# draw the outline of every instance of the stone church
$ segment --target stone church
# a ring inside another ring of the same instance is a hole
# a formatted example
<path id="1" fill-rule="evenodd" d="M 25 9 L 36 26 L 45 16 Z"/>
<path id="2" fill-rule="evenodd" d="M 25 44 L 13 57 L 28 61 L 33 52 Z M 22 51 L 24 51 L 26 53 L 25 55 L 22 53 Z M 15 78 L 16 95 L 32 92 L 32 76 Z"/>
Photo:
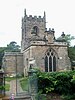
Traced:
<path id="1" fill-rule="evenodd" d="M 8 63 L 9 61 L 6 62 L 6 66 L 8 64 L 7 68 L 5 68 L 10 70 L 9 72 L 11 72 L 12 67 L 14 72 L 15 72 L 16 68 L 15 68 L 17 65 L 17 70 L 19 73 L 24 72 L 24 73 L 26 76 L 29 69 L 30 68 L 34 68 L 36 67 L 40 69 L 41 71 L 50 72 L 65 70 L 70 70 L 71 68 L 70 64 L 70 60 L 68 56 L 68 52 L 67 43 L 65 41 L 61 40 L 56 40 L 55 37 L 55 32 L 53 28 L 51 29 L 52 28 L 47 29 L 46 26 L 46 16 L 45 11 L 43 17 L 39 16 L 37 16 L 39 17 L 30 15 L 28 16 L 25 9 L 24 13 L 24 17 L 22 19 L 22 33 L 21 48 L 21 52 L 19 53 L 15 53 L 12 55 L 11 55 L 12 53 L 10 53 L 6 52 L 4 56 L 4 59 L 10 58 L 9 59 L 13 61 L 11 62 L 10 67 Z M 15 60 L 15 65 L 14 63 Z M 14 61 L 13 59 L 14 57 Z M 8 70 L 6 71 L 8 72 Z"/>

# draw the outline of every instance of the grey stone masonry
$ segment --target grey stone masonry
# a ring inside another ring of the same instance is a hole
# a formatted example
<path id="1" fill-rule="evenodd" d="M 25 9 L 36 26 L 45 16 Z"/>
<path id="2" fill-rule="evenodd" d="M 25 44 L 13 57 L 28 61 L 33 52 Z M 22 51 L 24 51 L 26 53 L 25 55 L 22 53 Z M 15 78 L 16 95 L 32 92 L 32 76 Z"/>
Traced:
<path id="1" fill-rule="evenodd" d="M 10 75 L 12 75 L 10 74 L 15 75 L 17 71 L 17 74 L 22 73 L 23 73 L 23 54 L 19 52 L 5 52 L 3 59 L 3 66 L 5 73 Z"/>

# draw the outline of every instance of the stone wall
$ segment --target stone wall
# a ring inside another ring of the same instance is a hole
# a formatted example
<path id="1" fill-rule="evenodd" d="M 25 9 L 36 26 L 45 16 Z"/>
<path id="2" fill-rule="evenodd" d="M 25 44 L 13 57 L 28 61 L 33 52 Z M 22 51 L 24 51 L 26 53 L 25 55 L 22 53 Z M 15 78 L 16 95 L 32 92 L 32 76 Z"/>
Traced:
<path id="1" fill-rule="evenodd" d="M 30 63 L 30 59 L 36 60 L 35 61 L 35 62 L 33 66 L 35 67 L 39 67 L 39 69 L 42 69 L 40 70 L 45 71 L 45 54 L 47 50 L 51 48 L 52 49 L 55 51 L 57 56 L 56 57 L 57 61 L 56 59 L 56 71 L 66 70 L 70 70 L 71 66 L 70 65 L 70 61 L 68 57 L 68 55 L 67 46 L 65 45 L 39 45 L 37 46 L 31 46 L 27 49 L 24 51 L 24 58 L 25 64 L 24 62 L 25 66 L 24 64 L 25 68 L 25 70 L 28 70 L 30 66 L 29 61 Z M 26 63 L 28 60 L 28 66 Z"/>
<path id="2" fill-rule="evenodd" d="M 5 54 L 3 60 L 3 67 L 6 74 L 16 74 L 16 72 L 21 74 L 22 72 L 23 74 L 23 68 L 24 70 L 23 65 L 23 54 L 18 52 L 5 52 Z"/>

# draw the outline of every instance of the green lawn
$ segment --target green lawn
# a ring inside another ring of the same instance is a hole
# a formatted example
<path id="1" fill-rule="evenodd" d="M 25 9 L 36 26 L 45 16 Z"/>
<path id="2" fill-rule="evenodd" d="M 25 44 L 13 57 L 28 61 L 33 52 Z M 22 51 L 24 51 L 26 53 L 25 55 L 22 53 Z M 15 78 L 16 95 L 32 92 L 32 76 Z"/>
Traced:
<path id="1" fill-rule="evenodd" d="M 20 79 L 20 83 L 23 90 L 24 91 L 28 91 L 28 77 L 23 77 L 25 78 L 18 78 Z M 6 77 L 5 80 L 5 82 L 9 82 L 16 79 L 16 77 Z M 5 90 L 8 91 L 10 90 L 10 84 L 6 83 L 5 86 Z"/>
<path id="2" fill-rule="evenodd" d="M 24 91 L 28 91 L 28 77 L 24 77 L 26 78 L 22 78 L 20 81 L 21 86 L 23 90 Z"/>
<path id="3" fill-rule="evenodd" d="M 17 78 L 15 77 L 5 77 L 5 81 L 10 82 L 11 80 L 15 80 Z"/>
<path id="4" fill-rule="evenodd" d="M 9 82 L 16 79 L 16 77 L 5 77 L 5 90 L 8 91 L 10 90 L 10 83 Z M 6 83 L 7 82 L 9 83 Z"/>
<path id="5" fill-rule="evenodd" d="M 9 82 L 16 79 L 15 77 L 5 77 L 5 91 L 9 91 L 10 89 L 10 83 Z M 8 82 L 8 83 L 7 84 L 7 82 Z"/>
<path id="6" fill-rule="evenodd" d="M 10 84 L 5 84 L 5 91 L 9 91 L 10 89 Z"/>

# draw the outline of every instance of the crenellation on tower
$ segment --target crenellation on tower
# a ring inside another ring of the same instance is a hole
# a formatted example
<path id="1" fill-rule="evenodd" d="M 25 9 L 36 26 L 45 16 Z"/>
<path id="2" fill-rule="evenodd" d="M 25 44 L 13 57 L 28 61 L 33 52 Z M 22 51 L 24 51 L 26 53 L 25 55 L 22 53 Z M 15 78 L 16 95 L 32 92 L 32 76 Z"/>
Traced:
<path id="1" fill-rule="evenodd" d="M 34 19 L 37 20 L 37 16 L 34 16 Z"/>
<path id="2" fill-rule="evenodd" d="M 43 17 L 41 16 L 35 16 L 29 15 L 29 17 L 26 13 L 26 9 L 25 8 L 24 15 L 24 20 L 27 21 L 25 20 L 30 21 L 34 21 L 41 22 L 39 21 L 44 22 L 46 21 L 46 15 L 44 11 L 44 16 Z"/>
<path id="3" fill-rule="evenodd" d="M 23 18 L 28 21 L 33 21 L 42 22 L 46 21 L 44 19 L 44 17 L 38 16 L 34 16 L 30 15 L 26 17 Z"/>

